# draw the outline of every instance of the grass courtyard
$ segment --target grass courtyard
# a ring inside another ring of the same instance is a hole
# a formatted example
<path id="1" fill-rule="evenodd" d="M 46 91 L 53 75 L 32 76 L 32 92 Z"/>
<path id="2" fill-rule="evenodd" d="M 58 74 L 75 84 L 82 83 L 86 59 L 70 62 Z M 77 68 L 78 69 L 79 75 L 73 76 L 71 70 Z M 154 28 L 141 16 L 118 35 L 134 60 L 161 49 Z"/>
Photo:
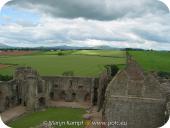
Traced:
<path id="1" fill-rule="evenodd" d="M 83 109 L 64 108 L 49 108 L 44 111 L 37 112 L 31 113 L 28 114 L 8 124 L 10 126 L 13 128 L 34 128 L 39 125 L 43 123 L 45 121 L 51 121 L 64 122 L 69 121 L 69 127 L 67 124 L 62 126 L 57 126 L 54 128 L 83 128 L 83 125 L 77 126 L 76 124 L 74 125 L 71 124 L 71 122 L 79 122 L 83 121 L 83 114 L 85 114 L 85 110 Z"/>

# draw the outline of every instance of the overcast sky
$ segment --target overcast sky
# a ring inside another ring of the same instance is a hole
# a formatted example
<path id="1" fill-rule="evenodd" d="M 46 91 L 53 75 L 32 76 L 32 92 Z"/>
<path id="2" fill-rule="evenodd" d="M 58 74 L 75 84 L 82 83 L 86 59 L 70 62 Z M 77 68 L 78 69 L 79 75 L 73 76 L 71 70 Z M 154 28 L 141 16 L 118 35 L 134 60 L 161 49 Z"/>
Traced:
<path id="1" fill-rule="evenodd" d="M 170 50 L 170 14 L 168 8 L 164 4 L 157 0 L 13 0 L 5 5 L 2 9 L 0 16 L 0 43 L 12 46 L 28 47 L 47 46 L 69 45 L 70 46 L 95 46 L 106 45 L 114 47 L 123 48 L 127 47 L 136 48 L 152 49 L 161 50 Z"/>

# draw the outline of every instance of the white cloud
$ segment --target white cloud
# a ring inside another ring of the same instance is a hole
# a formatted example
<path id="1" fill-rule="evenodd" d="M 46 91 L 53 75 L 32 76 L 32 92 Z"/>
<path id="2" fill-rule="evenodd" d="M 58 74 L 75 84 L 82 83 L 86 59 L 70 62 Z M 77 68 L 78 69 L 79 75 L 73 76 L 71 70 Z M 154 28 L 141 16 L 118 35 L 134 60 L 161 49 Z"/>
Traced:
<path id="1" fill-rule="evenodd" d="M 152 15 L 145 16 L 140 18 L 136 18 L 130 19 L 129 18 L 117 20 L 107 21 L 87 20 L 82 18 L 72 19 L 53 18 L 44 15 L 41 19 L 39 24 L 36 26 L 23 26 L 19 24 L 8 24 L 4 26 L 0 26 L 0 35 L 1 35 L 0 39 L 1 43 L 17 46 L 27 46 L 31 45 L 32 47 L 39 46 L 52 46 L 61 45 L 88 46 L 109 45 L 109 46 L 125 48 L 126 47 L 154 49 L 170 49 L 169 44 L 169 38 L 167 38 L 170 32 L 170 23 L 166 22 L 160 18 L 162 17 L 156 17 Z M 169 16 L 164 16 L 163 18 L 169 19 Z M 156 21 L 154 24 L 154 19 Z"/>
<path id="2" fill-rule="evenodd" d="M 64 18 L 59 17 L 54 14 L 48 14 L 47 12 L 41 11 L 41 17 L 39 22 L 35 25 L 19 23 L 20 22 L 13 23 L 9 23 L 5 25 L 0 25 L 0 42 L 8 45 L 28 47 L 45 46 L 69 45 L 76 46 L 92 46 L 107 45 L 115 47 L 123 48 L 128 47 L 138 48 L 155 49 L 163 49 L 170 50 L 170 21 L 170 14 L 164 13 L 159 13 L 155 14 L 150 12 L 146 13 L 146 9 L 144 14 L 136 17 L 127 16 L 132 14 L 130 12 L 122 17 L 117 19 L 103 20 L 97 20 L 100 18 L 98 17 L 89 18 L 91 17 L 80 18 L 77 14 L 77 18 L 71 19 L 69 16 Z M 113 14 L 111 8 L 116 7 L 115 8 L 119 9 L 125 6 L 125 9 L 130 6 L 128 2 L 117 2 L 113 3 L 109 0 L 105 0 L 105 5 L 107 7 L 101 15 L 111 13 Z M 68 3 L 75 5 L 80 5 L 80 7 L 87 5 L 94 7 L 95 4 L 97 9 L 101 6 L 103 7 L 102 3 L 97 3 L 97 0 L 93 0 L 84 2 L 75 0 L 72 0 L 72 4 L 71 2 Z M 145 0 L 140 0 L 140 2 L 136 2 L 136 0 L 127 0 L 132 2 L 138 7 L 142 8 L 142 5 L 149 4 L 152 0 L 147 1 Z M 50 6 L 53 11 L 53 1 L 50 5 L 50 1 L 45 7 L 45 1 L 40 2 L 39 5 L 37 1 L 35 3 L 42 7 L 50 8 Z M 29 0 L 30 8 L 33 8 L 33 1 Z M 160 12 L 162 8 L 159 10 L 158 5 L 154 7 Z M 24 8 L 27 4 L 27 2 L 24 2 Z M 80 15 L 85 12 L 80 12 L 79 11 Z M 144 7 L 141 11 L 146 8 Z M 88 14 L 89 9 L 86 13 Z M 112 3 L 114 6 L 112 7 Z"/>
<path id="3" fill-rule="evenodd" d="M 168 12 L 168 9 L 164 4 L 157 0 L 15 0 L 12 4 L 17 6 L 20 7 L 32 9 L 55 17 L 72 18 L 70 19 L 75 18 L 82 17 L 87 19 L 104 20 L 111 20 L 124 17 L 139 17 L 142 15 L 147 14 L 145 13 L 158 14 Z"/>

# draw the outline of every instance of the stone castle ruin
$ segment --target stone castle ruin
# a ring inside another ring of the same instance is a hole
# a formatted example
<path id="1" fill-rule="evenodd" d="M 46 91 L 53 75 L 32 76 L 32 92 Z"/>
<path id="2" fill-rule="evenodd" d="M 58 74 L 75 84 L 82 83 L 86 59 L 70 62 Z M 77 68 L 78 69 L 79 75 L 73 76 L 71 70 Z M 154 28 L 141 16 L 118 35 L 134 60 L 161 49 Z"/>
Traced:
<path id="1" fill-rule="evenodd" d="M 110 122 L 115 121 L 120 122 L 122 121 L 127 122 L 127 126 L 111 126 L 108 128 L 157 128 L 164 125 L 166 122 L 168 118 L 168 114 L 166 114 L 169 104 L 169 100 L 167 100 L 168 93 L 165 94 L 165 92 L 161 91 L 162 89 L 161 85 L 154 75 L 150 73 L 147 73 L 143 72 L 136 62 L 130 57 L 128 59 L 128 64 L 126 69 L 119 71 L 109 84 L 106 91 L 105 103 L 105 107 L 103 116 L 104 120 Z M 167 86 L 170 86 L 170 83 L 168 83 Z"/>
<path id="2" fill-rule="evenodd" d="M 27 106 L 28 111 L 29 110 L 33 110 L 46 105 L 48 101 L 48 95 L 47 97 L 48 91 L 46 84 L 45 86 L 45 81 L 41 79 L 37 72 L 27 67 L 23 68 L 17 68 L 15 73 L 14 75 L 14 79 L 8 82 L 2 82 L 0 83 L 1 99 L 0 111 L 3 111 L 11 107 L 13 107 L 19 105 Z"/>
<path id="3" fill-rule="evenodd" d="M 110 75 L 109 71 L 105 71 L 100 77 L 96 78 L 65 76 L 40 76 L 37 71 L 36 71 L 29 67 L 21 67 L 17 68 L 14 75 L 13 80 L 6 82 L 0 82 L 0 112 L 2 112 L 8 109 L 18 105 L 22 105 L 26 107 L 28 111 L 35 111 L 45 107 L 48 107 L 51 100 L 55 101 L 76 102 L 86 102 L 90 104 L 90 106 L 94 105 L 98 105 L 98 109 L 102 105 L 103 101 L 100 100 L 104 100 L 101 96 L 103 89 L 102 90 L 105 81 L 109 82 Z M 100 89 L 99 91 L 99 87 L 100 85 Z"/>
<path id="4" fill-rule="evenodd" d="M 117 125 L 111 125 L 106 128 L 156 128 L 162 126 L 168 119 L 170 112 L 170 80 L 157 77 L 154 73 L 144 72 L 132 58 L 128 56 L 127 63 L 127 67 L 121 70 L 113 77 L 109 69 L 105 70 L 98 78 L 86 77 L 60 76 L 40 76 L 38 72 L 29 67 L 23 67 L 17 68 L 14 74 L 13 80 L 6 82 L 0 82 L 0 113 L 8 109 L 16 106 L 21 105 L 26 107 L 28 111 L 36 111 L 49 106 L 49 101 L 81 102 L 87 102 L 91 106 L 97 106 L 99 112 L 101 109 L 103 112 L 103 121 L 111 122 L 115 121 L 120 122 L 122 121 L 127 122 L 127 126 Z"/>

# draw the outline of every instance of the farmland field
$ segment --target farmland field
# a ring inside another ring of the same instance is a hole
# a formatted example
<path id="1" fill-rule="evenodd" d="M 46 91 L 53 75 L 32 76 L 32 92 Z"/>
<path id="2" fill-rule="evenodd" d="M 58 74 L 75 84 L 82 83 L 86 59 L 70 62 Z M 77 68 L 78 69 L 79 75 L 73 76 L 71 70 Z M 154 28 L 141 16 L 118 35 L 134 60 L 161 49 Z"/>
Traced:
<path id="1" fill-rule="evenodd" d="M 58 50 L 56 51 L 52 51 L 44 52 L 44 54 L 51 55 L 56 55 L 60 53 L 62 53 L 66 55 L 84 55 L 97 56 L 101 56 L 110 57 L 108 56 L 113 57 L 125 57 L 125 53 L 124 51 L 114 50 L 70 50 L 62 51 Z"/>
<path id="2" fill-rule="evenodd" d="M 157 71 L 170 72 L 170 52 L 166 52 L 152 51 L 130 51 L 129 53 L 132 55 L 139 64 L 141 67 L 147 71 Z"/>
<path id="3" fill-rule="evenodd" d="M 8 124 L 10 126 L 13 128 L 28 128 L 35 127 L 41 124 L 45 121 L 74 121 L 72 122 L 79 121 L 83 121 L 83 114 L 85 114 L 85 110 L 83 109 L 64 108 L 48 108 L 47 110 L 38 112 L 30 113 Z M 61 128 L 65 128 L 67 127 L 72 128 L 83 128 L 83 125 L 79 126 L 73 125 L 69 125 L 65 125 L 60 127 Z M 55 126 L 58 127 L 60 126 Z"/>
<path id="4" fill-rule="evenodd" d="M 15 51 L 0 51 L 0 55 L 3 56 L 4 55 L 5 56 L 10 55 L 14 56 L 19 55 L 26 55 L 35 54 L 37 52 L 29 51 L 19 51 L 13 50 Z"/>
<path id="5" fill-rule="evenodd" d="M 47 76 L 54 75 L 62 75 L 64 72 L 71 71 L 74 73 L 74 76 L 96 76 L 100 74 L 104 69 L 104 66 L 110 64 L 114 64 L 122 66 L 122 64 L 125 64 L 125 52 L 123 51 L 107 51 L 103 52 L 100 50 L 96 51 L 94 50 L 86 50 L 85 54 L 84 53 L 85 50 L 81 51 L 77 50 L 73 51 L 69 50 L 71 51 L 64 51 L 64 55 L 57 55 L 57 51 L 41 52 L 38 54 L 32 55 L 12 56 L 0 56 L 0 64 L 7 65 L 9 66 L 6 68 L 1 68 L 0 70 L 0 74 L 7 75 L 12 75 L 12 74 L 17 66 L 30 66 L 35 69 L 42 75 L 49 75 Z M 96 54 L 94 55 L 87 55 L 88 51 L 89 51 L 89 54 L 94 53 Z"/>
<path id="6" fill-rule="evenodd" d="M 105 56 L 120 57 L 124 57 L 125 55 L 125 53 L 121 51 L 118 51 L 114 50 L 116 51 L 112 50 L 79 50 L 74 52 L 71 54 L 80 55 L 92 55 L 96 56 L 95 55 L 101 56 Z"/>

